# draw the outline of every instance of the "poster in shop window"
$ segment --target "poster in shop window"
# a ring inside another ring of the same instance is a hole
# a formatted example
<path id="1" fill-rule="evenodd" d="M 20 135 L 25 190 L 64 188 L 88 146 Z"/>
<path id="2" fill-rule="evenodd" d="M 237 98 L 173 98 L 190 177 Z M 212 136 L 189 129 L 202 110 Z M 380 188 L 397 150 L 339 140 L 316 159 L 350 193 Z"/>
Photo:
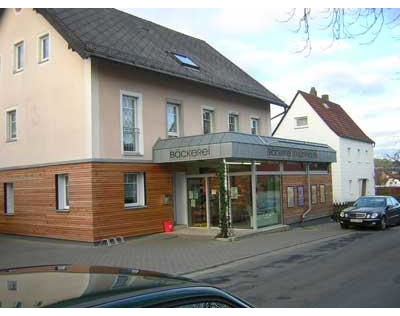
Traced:
<path id="1" fill-rule="evenodd" d="M 287 187 L 287 193 L 288 203 L 288 207 L 294 207 L 294 187 Z"/>
<path id="2" fill-rule="evenodd" d="M 311 195 L 312 200 L 312 204 L 316 204 L 317 202 L 317 187 L 316 185 L 312 185 L 311 189 L 312 193 L 312 197 Z"/>
<path id="3" fill-rule="evenodd" d="M 304 206 L 304 186 L 298 186 L 297 190 L 298 192 L 298 206 Z"/>
<path id="4" fill-rule="evenodd" d="M 231 187 L 231 199 L 238 199 L 238 187 Z"/>

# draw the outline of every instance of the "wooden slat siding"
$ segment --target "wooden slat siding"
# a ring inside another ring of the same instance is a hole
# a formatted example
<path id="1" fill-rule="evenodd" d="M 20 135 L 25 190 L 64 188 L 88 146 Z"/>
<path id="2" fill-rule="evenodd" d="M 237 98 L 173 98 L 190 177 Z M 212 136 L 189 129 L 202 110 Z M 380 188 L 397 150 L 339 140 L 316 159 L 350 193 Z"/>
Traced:
<path id="1" fill-rule="evenodd" d="M 302 221 L 301 220 L 301 216 L 308 208 L 308 194 L 307 175 L 282 175 L 282 195 L 284 218 L 284 224 L 290 224 Z M 333 209 L 332 186 L 331 175 L 330 173 L 326 175 L 311 175 L 311 185 L 317 185 L 317 203 L 312 205 L 312 210 L 308 214 L 306 218 L 309 219 L 332 215 Z M 288 209 L 287 188 L 291 186 L 295 187 L 295 207 Z M 304 186 L 304 206 L 302 207 L 297 206 L 297 187 L 302 185 Z M 320 203 L 319 196 L 319 185 L 325 185 L 325 194 L 326 198 L 325 203 Z"/>
<path id="2" fill-rule="evenodd" d="M 80 164 L 75 164 L 5 171 L 0 171 L 0 184 L 2 185 L 7 182 L 14 182 L 14 204 L 15 216 L 4 216 L 4 192 L 0 193 L 1 214 L 0 215 L 0 232 L 4 233 L 46 237 L 72 240 L 93 241 L 92 190 L 92 167 L 90 163 L 84 163 Z M 70 208 L 69 212 L 61 213 L 56 211 L 56 199 L 55 174 L 69 174 L 70 196 Z"/>
<path id="3" fill-rule="evenodd" d="M 174 166 L 170 165 L 140 164 L 95 163 L 93 166 L 93 186 L 94 208 L 94 239 L 97 240 L 113 236 L 132 236 L 163 232 L 162 222 L 173 218 L 173 205 L 164 205 L 162 198 L 164 194 L 172 195 L 173 186 L 172 181 Z M 124 173 L 128 172 L 144 172 L 146 181 L 146 208 L 129 209 L 125 209 L 124 202 Z"/>

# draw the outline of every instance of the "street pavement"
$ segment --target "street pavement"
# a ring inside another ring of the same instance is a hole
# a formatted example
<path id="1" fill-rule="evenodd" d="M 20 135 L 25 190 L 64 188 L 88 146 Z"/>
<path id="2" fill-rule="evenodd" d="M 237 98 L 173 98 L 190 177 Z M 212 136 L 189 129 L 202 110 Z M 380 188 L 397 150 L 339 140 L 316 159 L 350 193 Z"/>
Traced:
<path id="1" fill-rule="evenodd" d="M 355 230 L 350 234 L 292 247 L 264 255 L 258 256 L 206 271 L 190 274 L 195 278 L 216 285 L 246 300 L 257 307 L 400 307 L 400 227 L 393 227 L 385 231 Z"/>

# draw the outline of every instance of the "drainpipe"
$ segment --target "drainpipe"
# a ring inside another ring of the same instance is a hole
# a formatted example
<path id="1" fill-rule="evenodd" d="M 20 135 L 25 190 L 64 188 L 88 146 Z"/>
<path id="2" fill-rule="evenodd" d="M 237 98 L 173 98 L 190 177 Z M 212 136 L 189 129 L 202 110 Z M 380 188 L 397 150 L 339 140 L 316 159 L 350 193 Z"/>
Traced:
<path id="1" fill-rule="evenodd" d="M 307 181 L 308 191 L 308 203 L 309 207 L 308 208 L 301 216 L 301 222 L 303 225 L 306 216 L 312 209 L 312 201 L 311 196 L 312 192 L 311 191 L 311 187 L 310 172 L 309 163 L 307 163 L 306 166 Z"/>

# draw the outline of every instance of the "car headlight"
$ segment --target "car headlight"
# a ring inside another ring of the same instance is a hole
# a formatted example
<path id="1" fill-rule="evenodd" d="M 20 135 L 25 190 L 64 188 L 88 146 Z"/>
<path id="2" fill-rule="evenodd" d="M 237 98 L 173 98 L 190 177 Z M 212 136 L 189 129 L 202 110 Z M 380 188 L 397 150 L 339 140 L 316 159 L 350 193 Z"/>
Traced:
<path id="1" fill-rule="evenodd" d="M 344 217 L 345 215 L 345 214 L 342 210 L 340 213 L 340 217 Z"/>
<path id="2" fill-rule="evenodd" d="M 367 214 L 366 217 L 367 218 L 371 218 L 371 214 Z"/>
<path id="3" fill-rule="evenodd" d="M 379 216 L 379 213 L 372 213 L 371 218 L 375 219 L 376 218 Z"/>

